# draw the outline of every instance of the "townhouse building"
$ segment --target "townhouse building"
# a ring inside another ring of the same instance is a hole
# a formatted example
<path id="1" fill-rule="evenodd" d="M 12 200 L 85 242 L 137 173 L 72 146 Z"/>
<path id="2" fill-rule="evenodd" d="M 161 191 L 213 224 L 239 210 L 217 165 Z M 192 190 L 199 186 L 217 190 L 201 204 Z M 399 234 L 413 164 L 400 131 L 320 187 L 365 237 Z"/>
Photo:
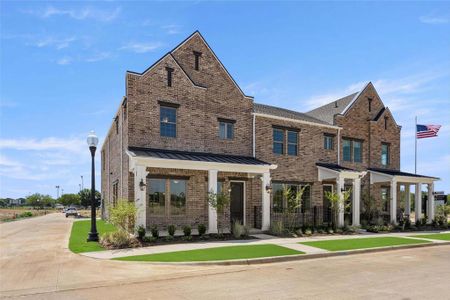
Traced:
<path id="1" fill-rule="evenodd" d="M 185 40 L 142 73 L 126 71 L 126 91 L 101 149 L 101 176 L 103 217 L 108 219 L 108 209 L 122 199 L 135 202 L 138 212 L 137 224 L 145 226 L 189 225 L 206 224 L 210 233 L 217 232 L 217 211 L 207 203 L 208 193 L 229 193 L 231 202 L 219 221 L 228 226 L 233 219 L 251 227 L 268 230 L 272 222 L 279 219 L 287 205 L 284 190 L 303 191 L 301 208 L 297 212 L 299 222 L 329 223 L 329 203 L 324 195 L 327 190 L 341 195 L 347 189 L 351 189 L 348 214 L 343 209 L 339 215 L 338 225 L 351 224 L 359 227 L 361 216 L 370 206 L 389 218 L 390 222 L 397 222 L 400 212 L 410 215 L 411 207 L 410 190 L 413 185 L 417 195 L 421 195 L 422 185 L 428 185 L 429 201 L 423 205 L 420 197 L 415 197 L 416 219 L 426 215 L 430 222 L 434 215 L 433 184 L 437 178 L 407 173 L 400 171 L 400 128 L 389 109 L 383 103 L 372 83 L 368 83 L 361 91 L 304 113 L 253 102 L 253 97 L 245 95 L 200 33 L 196 31 Z"/>

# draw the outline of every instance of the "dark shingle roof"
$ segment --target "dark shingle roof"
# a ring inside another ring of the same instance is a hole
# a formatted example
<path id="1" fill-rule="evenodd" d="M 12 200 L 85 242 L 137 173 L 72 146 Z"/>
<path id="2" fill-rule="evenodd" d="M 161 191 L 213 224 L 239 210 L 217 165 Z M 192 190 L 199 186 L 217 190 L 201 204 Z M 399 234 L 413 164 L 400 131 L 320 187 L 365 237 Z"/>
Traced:
<path id="1" fill-rule="evenodd" d="M 308 115 L 307 114 L 294 111 L 286 109 L 268 105 L 264 104 L 254 103 L 254 112 L 264 114 L 276 116 L 286 118 L 297 120 L 305 121 L 315 123 L 327 125 L 330 125 L 323 121 Z"/>
<path id="2" fill-rule="evenodd" d="M 440 178 L 428 176 L 410 173 L 404 172 L 398 170 L 386 169 L 374 168 L 370 168 L 367 170 L 372 171 L 382 173 L 393 176 L 397 176 L 414 177 L 431 178 L 435 179 L 439 179 Z"/>
<path id="3" fill-rule="evenodd" d="M 330 169 L 336 171 L 350 171 L 359 172 L 353 169 L 341 166 L 341 165 L 330 163 L 317 162 L 316 165 L 317 166 L 318 166 Z"/>
<path id="4" fill-rule="evenodd" d="M 193 152 L 173 150 L 157 149 L 152 148 L 134 147 L 129 147 L 128 149 L 131 154 L 135 156 L 147 157 L 151 157 L 165 159 L 187 160 L 192 161 L 210 162 L 223 163 L 244 164 L 255 165 L 270 165 L 270 164 L 252 157 L 244 156 L 240 156 L 220 154 L 207 153 L 201 152 Z"/>
<path id="5" fill-rule="evenodd" d="M 334 115 L 343 113 L 344 110 L 351 102 L 358 93 L 354 93 L 344 97 L 312 110 L 305 114 L 323 121 L 329 124 L 334 124 Z"/>

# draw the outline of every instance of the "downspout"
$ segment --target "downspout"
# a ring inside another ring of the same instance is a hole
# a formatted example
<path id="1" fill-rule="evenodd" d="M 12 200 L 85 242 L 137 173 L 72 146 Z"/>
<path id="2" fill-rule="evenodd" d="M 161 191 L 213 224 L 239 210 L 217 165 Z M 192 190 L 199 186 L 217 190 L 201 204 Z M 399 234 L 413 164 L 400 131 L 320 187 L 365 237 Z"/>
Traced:
<path id="1" fill-rule="evenodd" d="M 252 147 L 253 157 L 256 158 L 256 141 L 255 130 L 256 116 L 257 115 L 253 114 L 252 127 Z"/>
<path id="2" fill-rule="evenodd" d="M 341 128 L 338 128 L 337 146 L 337 164 L 340 165 L 340 134 Z"/>

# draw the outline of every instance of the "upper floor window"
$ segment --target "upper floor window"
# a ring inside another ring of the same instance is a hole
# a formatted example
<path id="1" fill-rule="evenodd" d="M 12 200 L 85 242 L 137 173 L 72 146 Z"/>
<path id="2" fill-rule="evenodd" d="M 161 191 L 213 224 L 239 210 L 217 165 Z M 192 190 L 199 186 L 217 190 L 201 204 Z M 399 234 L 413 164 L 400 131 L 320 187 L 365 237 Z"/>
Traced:
<path id="1" fill-rule="evenodd" d="M 289 131 L 288 129 L 287 134 L 287 154 L 290 155 L 296 156 L 298 152 L 298 132 L 294 131 Z"/>
<path id="2" fill-rule="evenodd" d="M 343 159 L 344 161 L 353 162 L 362 162 L 362 142 L 358 140 L 347 139 L 343 139 Z"/>
<path id="3" fill-rule="evenodd" d="M 176 107 L 160 106 L 160 134 L 161 136 L 170 137 L 176 137 Z"/>
<path id="4" fill-rule="evenodd" d="M 324 149 L 329 150 L 333 150 L 334 146 L 334 137 L 333 135 L 325 134 L 324 137 Z"/>
<path id="5" fill-rule="evenodd" d="M 166 66 L 167 76 L 167 86 L 170 87 L 172 86 L 172 74 L 174 70 L 173 68 L 167 67 Z"/>
<path id="6" fill-rule="evenodd" d="M 200 58 L 202 54 L 201 52 L 193 51 L 194 57 L 195 57 L 194 66 L 195 70 L 198 71 L 199 69 Z"/>
<path id="7" fill-rule="evenodd" d="M 381 148 L 381 164 L 384 166 L 388 166 L 390 162 L 390 145 L 386 143 L 382 143 Z"/>
<path id="8" fill-rule="evenodd" d="M 234 137 L 234 125 L 235 121 L 234 120 L 230 120 L 222 119 L 219 118 L 219 138 L 222 139 L 233 139 Z"/>
<path id="9" fill-rule="evenodd" d="M 278 154 L 284 154 L 284 130 L 276 128 L 274 128 L 273 131 L 273 153 Z"/>

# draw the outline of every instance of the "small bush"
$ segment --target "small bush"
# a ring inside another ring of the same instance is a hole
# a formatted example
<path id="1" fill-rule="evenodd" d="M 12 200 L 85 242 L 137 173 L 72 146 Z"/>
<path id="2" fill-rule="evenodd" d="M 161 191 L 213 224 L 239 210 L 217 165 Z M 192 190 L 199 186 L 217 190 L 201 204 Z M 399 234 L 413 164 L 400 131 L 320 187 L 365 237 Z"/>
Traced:
<path id="1" fill-rule="evenodd" d="M 158 239 L 152 236 L 144 236 L 142 240 L 143 242 L 148 243 L 152 243 L 156 241 Z"/>
<path id="2" fill-rule="evenodd" d="M 141 240 L 145 237 L 146 233 L 146 230 L 144 226 L 140 225 L 137 230 L 137 234 L 139 239 Z"/>
<path id="3" fill-rule="evenodd" d="M 206 232 L 206 226 L 203 224 L 199 224 L 198 227 L 198 232 L 200 236 L 203 236 Z"/>
<path id="4" fill-rule="evenodd" d="M 168 232 L 171 237 L 173 237 L 175 235 L 176 227 L 175 225 L 169 225 L 168 228 Z"/>
<path id="5" fill-rule="evenodd" d="M 170 241 L 174 240 L 174 236 L 170 235 L 168 236 L 166 236 L 165 239 L 166 241 Z"/>
<path id="6" fill-rule="evenodd" d="M 271 223 L 270 232 L 274 235 L 279 236 L 283 235 L 285 231 L 283 222 L 281 221 L 275 221 Z"/>
<path id="7" fill-rule="evenodd" d="M 110 222 L 117 227 L 130 233 L 134 233 L 134 227 L 136 218 L 136 214 L 137 210 L 133 202 L 130 202 L 123 199 L 118 201 L 117 205 L 115 207 L 111 207 L 109 211 L 110 213 Z"/>
<path id="8" fill-rule="evenodd" d="M 183 227 L 183 232 L 185 237 L 187 237 L 191 236 L 191 227 L 188 225 L 187 225 Z"/>
<path id="9" fill-rule="evenodd" d="M 120 229 L 118 230 L 113 232 L 109 232 L 102 235 L 100 241 L 101 245 L 109 249 L 114 249 L 127 248 L 137 246 L 137 242 L 135 238 L 131 236 L 130 235 L 127 231 Z"/>
<path id="10" fill-rule="evenodd" d="M 32 212 L 28 211 L 27 211 L 25 212 L 24 212 L 18 215 L 19 219 L 20 218 L 32 217 L 33 216 Z"/>
<path id="11" fill-rule="evenodd" d="M 306 230 L 305 228 L 304 234 L 308 236 L 311 236 L 312 234 L 312 230 L 308 228 Z"/>
<path id="12" fill-rule="evenodd" d="M 327 233 L 329 234 L 333 234 L 334 232 L 332 228 L 331 227 L 327 229 Z"/>
<path id="13" fill-rule="evenodd" d="M 420 221 L 422 226 L 426 226 L 427 222 L 427 219 L 425 218 L 421 218 L 421 220 Z"/>
<path id="14" fill-rule="evenodd" d="M 151 233 L 152 237 L 156 238 L 156 240 L 159 236 L 159 231 L 157 225 L 152 225 L 151 229 Z"/>
<path id="15" fill-rule="evenodd" d="M 233 236 L 237 239 L 241 238 L 244 234 L 245 230 L 245 227 L 240 223 L 241 222 L 237 220 L 233 222 L 232 229 Z"/>
<path id="16" fill-rule="evenodd" d="M 189 236 L 185 236 L 184 235 L 183 240 L 187 241 L 191 241 L 192 240 L 192 236 L 190 234 Z"/>

